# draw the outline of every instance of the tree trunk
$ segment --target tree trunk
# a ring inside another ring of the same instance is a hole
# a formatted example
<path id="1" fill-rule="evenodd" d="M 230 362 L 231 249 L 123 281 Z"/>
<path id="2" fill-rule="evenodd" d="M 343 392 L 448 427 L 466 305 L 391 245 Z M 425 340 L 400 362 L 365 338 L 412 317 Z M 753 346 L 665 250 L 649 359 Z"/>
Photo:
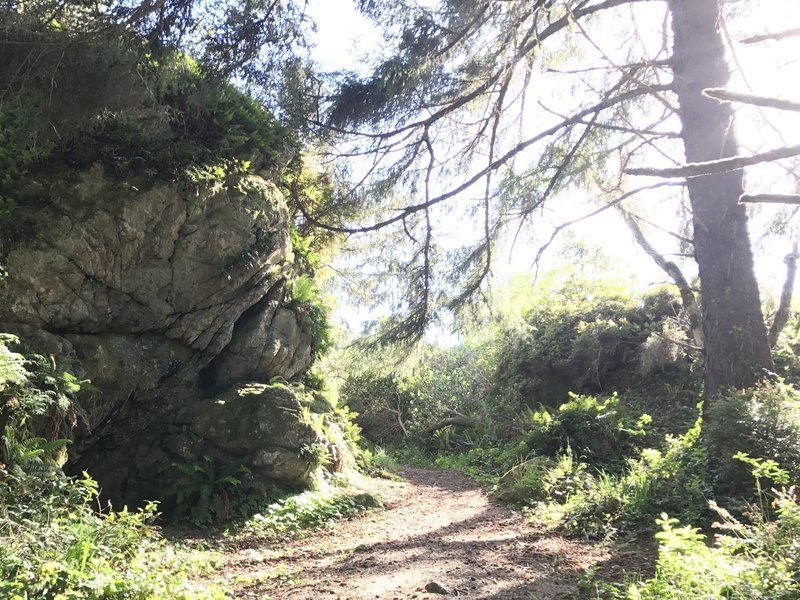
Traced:
<path id="1" fill-rule="evenodd" d="M 705 341 L 705 395 L 707 402 L 727 387 L 741 388 L 751 385 L 759 379 L 764 368 L 772 370 L 772 360 L 755 277 L 745 207 L 737 202 L 743 191 L 743 172 L 738 171 L 688 178 L 688 190 L 693 211 L 695 255 L 698 264 L 701 287 L 703 327 Z M 687 162 L 694 163 L 735 156 L 738 150 L 730 107 L 703 95 L 703 88 L 724 88 L 729 78 L 723 42 L 718 28 L 721 16 L 718 0 L 669 0 L 674 37 L 673 62 L 675 89 L 678 95 L 682 134 Z"/>

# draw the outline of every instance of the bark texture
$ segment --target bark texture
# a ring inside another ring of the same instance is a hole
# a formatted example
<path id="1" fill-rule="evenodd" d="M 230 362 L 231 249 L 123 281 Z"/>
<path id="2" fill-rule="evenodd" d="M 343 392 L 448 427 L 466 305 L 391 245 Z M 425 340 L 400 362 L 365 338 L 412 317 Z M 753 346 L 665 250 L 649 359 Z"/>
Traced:
<path id="1" fill-rule="evenodd" d="M 755 277 L 745 208 L 737 202 L 743 191 L 743 172 L 735 171 L 689 178 L 688 187 L 694 218 L 695 253 L 701 282 L 703 321 L 706 352 L 705 398 L 711 399 L 726 387 L 745 387 L 756 382 L 764 368 L 772 369 L 772 360 Z M 702 89 L 725 87 L 728 77 L 723 41 L 719 31 L 720 9 L 718 0 L 670 0 L 674 38 L 674 75 L 687 162 L 695 163 L 735 156 L 738 148 L 733 127 L 733 117 L 730 107 L 703 95 Z"/>

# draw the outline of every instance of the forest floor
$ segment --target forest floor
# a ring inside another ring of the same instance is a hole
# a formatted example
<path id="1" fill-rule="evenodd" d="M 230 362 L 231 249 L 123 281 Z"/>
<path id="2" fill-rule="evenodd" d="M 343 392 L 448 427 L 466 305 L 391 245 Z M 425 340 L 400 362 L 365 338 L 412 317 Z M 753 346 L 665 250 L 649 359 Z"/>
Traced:
<path id="1" fill-rule="evenodd" d="M 432 599 L 450 596 L 470 599 L 521 600 L 577 597 L 579 584 L 588 569 L 602 572 L 604 578 L 618 579 L 626 568 L 640 569 L 651 560 L 650 552 L 629 551 L 604 543 L 566 539 L 531 524 L 523 515 L 490 501 L 485 489 L 458 472 L 406 467 L 401 473 L 404 481 L 370 478 L 361 479 L 359 488 L 380 497 L 386 509 L 370 512 L 337 524 L 335 528 L 307 533 L 305 537 L 290 537 L 284 540 L 242 539 L 228 545 L 222 555 L 222 565 L 212 579 L 236 598 L 302 600 Z"/>

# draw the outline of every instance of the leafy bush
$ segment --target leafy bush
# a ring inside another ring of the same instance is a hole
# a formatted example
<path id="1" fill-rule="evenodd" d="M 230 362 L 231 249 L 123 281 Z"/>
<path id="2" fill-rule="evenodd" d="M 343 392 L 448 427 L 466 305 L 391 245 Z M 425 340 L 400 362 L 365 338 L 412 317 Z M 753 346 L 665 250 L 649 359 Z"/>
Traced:
<path id="1" fill-rule="evenodd" d="M 86 475 L 82 480 L 69 479 L 55 471 L 48 477 L 9 475 L 0 489 L 0 597 L 24 600 L 31 598 L 53 599 L 68 598 L 104 599 L 193 598 L 223 598 L 223 593 L 213 589 L 199 589 L 190 583 L 189 576 L 199 569 L 210 569 L 214 561 L 210 555 L 189 556 L 166 543 L 152 523 L 156 515 L 155 504 L 150 504 L 138 512 L 97 510 L 98 485 Z"/>
<path id="2" fill-rule="evenodd" d="M 616 393 L 604 399 L 591 396 L 569 393 L 570 401 L 559 406 L 556 412 L 542 406 L 535 411 L 529 409 L 524 420 L 523 435 L 529 447 L 541 455 L 554 456 L 570 448 L 581 458 L 592 464 L 602 464 L 607 468 L 631 455 L 642 446 L 647 434 L 646 426 L 652 421 L 649 415 L 642 415 L 637 418 L 628 413 Z"/>
<path id="3" fill-rule="evenodd" d="M 794 483 L 800 482 L 800 392 L 790 385 L 764 381 L 760 386 L 742 391 L 732 391 L 710 402 L 704 427 L 704 433 L 709 447 L 714 449 L 714 454 L 709 457 L 716 491 L 721 494 L 744 497 L 750 495 L 752 480 L 747 464 L 734 458 L 735 453 L 745 450 L 756 459 L 771 460 L 789 473 L 790 481 Z M 763 488 L 769 488 L 770 482 L 765 480 Z"/>
<path id="4" fill-rule="evenodd" d="M 655 535 L 659 541 L 659 555 L 655 577 L 639 584 L 631 585 L 627 590 L 627 598 L 631 600 L 654 600 L 680 598 L 724 598 L 734 600 L 747 600 L 755 598 L 790 599 L 800 597 L 800 552 L 800 507 L 793 492 L 782 491 L 775 501 L 777 519 L 771 520 L 762 512 L 753 510 L 751 523 L 742 523 L 725 510 L 711 503 L 721 521 L 714 526 L 723 532 L 716 536 L 715 545 L 709 546 L 704 535 L 690 526 L 677 527 L 678 520 L 662 515 L 658 522 L 662 530 Z"/>
<path id="5" fill-rule="evenodd" d="M 634 380 L 639 369 L 640 349 L 651 333 L 661 330 L 664 318 L 678 314 L 681 305 L 675 295 L 661 288 L 639 300 L 627 292 L 594 284 L 583 289 L 579 286 L 560 290 L 557 302 L 541 300 L 524 317 L 524 326 L 511 328 L 505 332 L 498 359 L 497 384 L 505 397 L 516 406 L 555 406 L 566 400 L 568 392 L 601 392 L 609 387 L 619 387 L 622 382 Z"/>
<path id="6" fill-rule="evenodd" d="M 790 316 L 789 321 L 782 331 L 773 349 L 773 357 L 775 368 L 775 372 L 783 378 L 787 382 L 795 386 L 800 384 L 800 316 L 796 312 Z"/>
<path id="7" fill-rule="evenodd" d="M 0 464 L 4 464 L 9 471 L 18 475 L 35 471 L 45 473 L 51 470 L 51 463 L 59 452 L 68 442 L 58 437 L 69 434 L 76 417 L 72 402 L 73 394 L 80 389 L 80 384 L 73 375 L 60 369 L 51 358 L 35 354 L 24 356 L 8 348 L 19 343 L 17 337 L 0 333 Z"/>
<path id="8" fill-rule="evenodd" d="M 167 545 L 152 524 L 157 510 L 152 503 L 139 512 L 100 510 L 97 484 L 86 475 L 80 480 L 67 478 L 58 466 L 60 457 L 56 453 L 65 446 L 67 440 L 54 438 L 71 409 L 70 396 L 79 385 L 73 377 L 60 372 L 52 360 L 34 355 L 26 357 L 10 350 L 7 345 L 16 341 L 12 336 L 3 336 L 0 340 L 0 420 L 4 423 L 0 459 L 0 528 L 0 597 L 13 599 L 110 598 L 140 599 L 164 597 L 189 599 L 223 597 L 215 590 L 196 590 L 188 581 L 189 574 L 200 566 Z M 47 438 L 35 434 L 43 425 L 36 420 L 44 420 Z"/>
<path id="9" fill-rule="evenodd" d="M 179 464 L 175 465 L 181 474 L 175 482 L 172 491 L 176 499 L 176 505 L 173 517 L 177 520 L 185 520 L 199 527 L 206 527 L 213 524 L 220 525 L 228 520 L 231 515 L 232 504 L 238 497 L 236 490 L 241 483 L 239 476 L 249 472 L 247 468 L 242 466 L 220 470 L 209 456 L 203 456 L 198 462 Z"/>
<path id="10" fill-rule="evenodd" d="M 294 309 L 299 318 L 303 323 L 308 325 L 312 335 L 312 355 L 318 359 L 331 349 L 333 341 L 328 315 L 328 310 L 322 298 L 317 282 L 308 274 L 301 274 L 287 285 L 286 301 L 289 306 Z"/>

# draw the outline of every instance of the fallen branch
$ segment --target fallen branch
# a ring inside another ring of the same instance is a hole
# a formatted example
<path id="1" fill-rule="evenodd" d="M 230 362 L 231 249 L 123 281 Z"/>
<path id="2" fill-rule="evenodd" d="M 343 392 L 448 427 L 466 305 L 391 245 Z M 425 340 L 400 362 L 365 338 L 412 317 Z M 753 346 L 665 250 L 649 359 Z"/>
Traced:
<path id="1" fill-rule="evenodd" d="M 759 194 L 753 195 L 743 194 L 738 201 L 741 203 L 768 203 L 791 204 L 800 204 L 800 194 Z"/>
<path id="2" fill-rule="evenodd" d="M 669 178 L 688 178 L 723 173 L 762 163 L 788 158 L 800 155 L 800 144 L 776 149 L 750 156 L 736 156 L 704 162 L 688 163 L 680 167 L 668 168 L 633 168 L 623 170 L 626 174 L 638 176 L 647 176 Z"/>
<path id="3" fill-rule="evenodd" d="M 800 112 L 800 103 L 796 102 L 772 97 L 760 96 L 736 92 L 720 88 L 709 88 L 702 91 L 705 96 L 725 102 L 732 102 L 752 105 L 788 111 Z"/>
<path id="4" fill-rule="evenodd" d="M 478 421 L 451 409 L 447 412 L 452 416 L 443 419 L 429 426 L 427 430 L 429 434 L 432 434 L 439 430 L 452 426 L 467 428 L 474 428 L 478 426 Z"/>

